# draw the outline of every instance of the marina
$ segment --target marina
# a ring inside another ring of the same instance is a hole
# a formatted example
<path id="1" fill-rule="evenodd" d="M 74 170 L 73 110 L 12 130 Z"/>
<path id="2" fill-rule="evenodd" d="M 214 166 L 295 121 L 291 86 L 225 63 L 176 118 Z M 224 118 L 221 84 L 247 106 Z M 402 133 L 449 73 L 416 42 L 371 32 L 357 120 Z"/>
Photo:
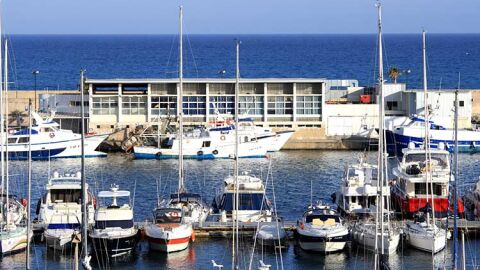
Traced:
<path id="1" fill-rule="evenodd" d="M 189 12 L 185 21 L 183 4 L 178 7 L 178 27 L 172 39 L 166 67 L 173 69 L 172 75 L 145 77 L 132 76 L 120 78 L 114 73 L 102 79 L 98 68 L 88 73 L 84 67 L 77 70 L 77 88 L 73 91 L 37 91 L 38 69 L 33 69 L 34 91 L 11 91 L 17 80 L 15 53 L 9 37 L 0 29 L 0 269 L 225 269 L 421 269 L 480 269 L 480 172 L 477 167 L 480 160 L 480 91 L 461 88 L 462 77 L 459 71 L 457 86 L 449 89 L 431 89 L 431 67 L 439 64 L 427 57 L 431 48 L 429 34 L 422 29 L 420 47 L 411 56 L 421 62 L 420 83 L 409 85 L 407 76 L 413 71 L 389 64 L 383 20 L 392 21 L 391 14 L 382 18 L 382 4 L 378 0 L 375 5 L 374 52 L 370 57 L 372 76 L 364 86 L 348 72 L 330 77 L 281 76 L 274 71 L 264 78 L 244 76 L 245 46 L 237 37 L 220 55 L 228 55 L 228 66 L 220 68 L 216 75 L 200 77 L 191 41 L 184 24 L 199 15 Z M 157 55 L 151 50 L 135 52 L 148 57 Z M 189 76 L 188 66 L 194 66 L 198 76 Z M 0 26 L 5 21 L 1 13 Z"/>

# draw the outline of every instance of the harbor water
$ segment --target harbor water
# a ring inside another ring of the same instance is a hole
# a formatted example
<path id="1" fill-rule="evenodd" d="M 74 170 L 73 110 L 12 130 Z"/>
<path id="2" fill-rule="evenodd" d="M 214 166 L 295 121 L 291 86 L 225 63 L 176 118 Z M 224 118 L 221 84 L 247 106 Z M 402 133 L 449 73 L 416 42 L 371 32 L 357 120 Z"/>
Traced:
<path id="1" fill-rule="evenodd" d="M 310 193 L 312 189 L 313 201 L 331 202 L 330 196 L 339 186 L 345 165 L 357 161 L 363 152 L 343 151 L 283 151 L 272 154 L 269 159 L 240 159 L 240 171 L 246 171 L 266 179 L 270 164 L 275 191 L 275 198 L 279 215 L 290 221 L 294 221 L 301 216 L 305 208 L 310 202 Z M 177 188 L 177 160 L 134 160 L 122 154 L 114 154 L 104 158 L 91 158 L 86 160 L 86 174 L 91 190 L 96 193 L 101 190 L 106 190 L 114 183 L 134 193 L 135 222 L 142 222 L 149 218 L 157 200 L 157 194 L 165 198 Z M 108 265 L 102 260 L 93 264 L 96 269 L 197 269 L 213 269 L 211 259 L 229 269 L 231 260 L 231 240 L 226 238 L 220 239 L 198 238 L 186 251 L 166 255 L 149 251 L 147 242 L 142 242 L 137 248 L 137 252 L 130 260 L 118 262 Z M 366 251 L 352 244 L 343 252 L 327 255 L 306 253 L 297 248 L 292 240 L 282 254 L 284 269 L 372 269 L 373 254 Z M 185 169 L 187 190 L 201 193 L 205 201 L 210 203 L 223 184 L 223 179 L 232 172 L 233 160 L 185 160 Z M 75 173 L 80 170 L 80 159 L 60 159 L 49 161 L 33 161 L 33 183 L 31 207 L 34 214 L 37 201 L 43 193 L 49 175 L 55 171 Z M 66 254 L 46 248 L 44 243 L 36 241 L 32 250 L 32 269 L 71 269 L 73 265 L 73 256 L 71 252 Z M 397 253 L 388 257 L 392 269 L 431 269 L 431 254 L 414 250 L 402 242 Z M 459 184 L 463 190 L 477 179 L 480 174 L 480 155 L 461 154 L 459 158 L 460 174 Z M 11 190 L 20 197 L 25 197 L 26 191 L 27 162 L 15 161 L 10 162 Z M 480 262 L 480 238 L 473 232 L 466 236 L 467 267 Z M 253 269 L 256 269 L 260 258 L 273 269 L 278 269 L 280 257 L 273 252 L 257 247 L 254 253 Z M 25 252 L 4 257 L 0 262 L 0 269 L 18 269 L 25 267 Z M 252 237 L 242 237 L 241 242 L 241 257 L 247 266 L 252 252 Z M 437 265 L 451 265 L 452 241 L 449 241 L 448 248 L 434 256 Z M 269 200 L 273 201 L 272 185 L 268 185 Z"/>

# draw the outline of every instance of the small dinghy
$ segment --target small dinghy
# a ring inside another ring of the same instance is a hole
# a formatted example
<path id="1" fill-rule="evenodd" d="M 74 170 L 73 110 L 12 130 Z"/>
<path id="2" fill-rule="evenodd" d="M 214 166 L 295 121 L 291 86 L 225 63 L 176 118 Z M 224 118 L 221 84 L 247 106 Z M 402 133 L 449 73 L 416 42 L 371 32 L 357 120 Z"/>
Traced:
<path id="1" fill-rule="evenodd" d="M 261 224 L 256 234 L 257 241 L 261 244 L 265 246 L 278 247 L 283 247 L 287 235 L 285 230 L 283 226 L 283 222 L 271 222 L 273 223 Z"/>
<path id="2" fill-rule="evenodd" d="M 348 240 L 349 233 L 347 228 L 344 224 L 339 214 L 326 205 L 319 204 L 315 206 L 309 206 L 300 220 L 298 220 L 295 232 L 299 245 L 303 250 L 315 252 L 329 253 L 343 250 Z"/>

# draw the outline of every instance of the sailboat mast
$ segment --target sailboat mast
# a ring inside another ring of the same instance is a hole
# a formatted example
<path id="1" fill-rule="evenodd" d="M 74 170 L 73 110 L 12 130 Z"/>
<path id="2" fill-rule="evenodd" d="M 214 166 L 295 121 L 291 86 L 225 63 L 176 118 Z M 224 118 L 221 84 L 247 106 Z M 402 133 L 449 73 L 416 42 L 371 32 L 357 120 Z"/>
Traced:
<path id="1" fill-rule="evenodd" d="M 377 216 L 378 218 L 378 212 L 380 212 L 379 220 L 377 219 L 376 222 L 380 221 L 381 245 L 381 254 L 385 253 L 384 252 L 384 238 L 383 240 L 384 228 L 383 220 L 384 214 L 384 205 L 383 182 L 385 177 L 384 172 L 384 115 L 384 99 L 383 86 L 384 82 L 383 65 L 383 47 L 382 28 L 381 9 L 381 5 L 378 1 L 377 5 L 378 13 L 378 76 L 379 76 L 378 80 L 379 86 L 378 85 L 379 93 L 379 127 L 378 160 L 378 179 L 380 191 L 379 193 L 379 197 L 377 201 L 379 209 L 377 207 Z M 376 240 L 378 235 L 376 234 Z"/>
<path id="2" fill-rule="evenodd" d="M 179 130 L 178 134 L 179 140 L 179 147 L 178 168 L 179 172 L 178 177 L 179 177 L 178 190 L 179 193 L 184 192 L 184 180 L 183 157 L 183 6 L 180 6 L 179 9 L 179 67 L 179 110 Z"/>
<path id="3" fill-rule="evenodd" d="M 452 258 L 453 262 L 453 269 L 457 269 L 457 254 L 458 230 L 457 224 L 458 212 L 457 190 L 458 170 L 458 88 L 455 92 L 455 103 L 454 101 L 455 106 L 454 119 L 455 119 L 454 124 L 454 133 L 455 145 L 454 160 L 455 164 L 454 171 L 453 194 L 454 206 L 453 221 L 454 225 L 453 234 L 453 254 Z"/>
<path id="4" fill-rule="evenodd" d="M 8 152 L 4 151 L 4 147 L 8 141 L 6 140 L 5 135 L 5 127 L 4 125 L 5 121 L 4 117 L 7 113 L 5 109 L 5 102 L 3 90 L 3 83 L 0 82 L 0 101 L 1 108 L 0 113 L 0 131 L 1 141 L 0 139 L 2 153 L 0 159 L 1 167 L 0 172 L 1 170 L 1 194 L 4 195 L 5 181 L 5 156 L 8 160 Z M 0 44 L 2 43 L 2 18 L 0 13 Z M 2 65 L 0 64 L 0 77 L 0 81 L 3 79 L 1 73 L 2 75 Z M 0 62 L 2 64 L 2 51 L 0 46 Z M 1 14 L 1 5 L 0 7 L 0 12 Z"/>
<path id="5" fill-rule="evenodd" d="M 234 158 L 235 162 L 234 166 L 235 182 L 235 200 L 234 204 L 235 208 L 234 233 L 233 240 L 238 234 L 238 227 L 239 195 L 239 185 L 238 181 L 239 173 L 239 139 L 238 135 L 239 119 L 239 93 L 240 87 L 239 83 L 240 77 L 239 56 L 240 52 L 240 46 L 241 42 L 238 40 L 236 40 L 236 69 L 235 92 L 235 154 Z M 239 242 L 237 238 L 237 241 L 233 243 L 232 262 L 232 270 L 236 268 L 237 261 L 236 258 L 239 248 Z"/>
<path id="6" fill-rule="evenodd" d="M 88 247 L 87 242 L 88 232 L 87 201 L 88 199 L 86 186 L 85 163 L 85 129 L 84 124 L 85 126 L 84 105 L 84 72 L 83 68 L 80 72 L 80 82 L 81 112 L 81 132 L 80 130 L 81 136 L 81 183 L 82 197 L 81 201 L 82 205 L 82 229 L 81 236 L 82 248 L 82 252 L 85 259 L 88 255 L 87 249 Z"/>
<path id="7" fill-rule="evenodd" d="M 8 41 L 9 40 L 5 39 L 4 48 L 5 57 L 4 58 L 4 87 L 5 97 L 4 95 L 5 103 L 4 105 L 5 109 L 5 142 L 6 140 L 5 147 L 5 153 L 7 153 L 8 153 L 8 130 L 9 129 L 8 120 L 9 109 L 8 104 L 8 71 L 7 67 L 8 63 L 8 51 L 7 47 L 8 45 Z M 8 225 L 10 221 L 8 213 L 9 213 L 9 177 L 9 163 L 8 154 L 7 155 L 7 157 L 5 161 L 5 176 L 7 180 L 7 184 L 5 188 L 6 190 L 6 222 Z"/>
<path id="8" fill-rule="evenodd" d="M 31 191 L 32 169 L 32 157 L 31 146 L 32 124 L 32 115 L 31 111 L 32 107 L 31 98 L 29 101 L 28 111 L 29 113 L 29 128 L 28 159 L 28 172 L 27 195 L 27 231 L 27 244 L 26 253 L 27 251 L 26 258 L 26 269 L 29 270 L 30 268 L 30 236 L 31 230 L 30 232 L 31 224 L 31 211 L 30 207 L 31 195 Z"/>

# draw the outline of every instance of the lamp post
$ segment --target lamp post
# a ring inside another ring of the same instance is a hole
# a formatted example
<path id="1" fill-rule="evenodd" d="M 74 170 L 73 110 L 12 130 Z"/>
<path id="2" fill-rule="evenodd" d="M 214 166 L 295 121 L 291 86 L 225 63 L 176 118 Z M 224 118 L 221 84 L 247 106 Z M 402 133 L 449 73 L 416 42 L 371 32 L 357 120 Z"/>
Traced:
<path id="1" fill-rule="evenodd" d="M 35 103 L 33 104 L 35 104 L 34 109 L 35 107 L 35 111 L 37 111 L 37 76 L 40 72 L 39 70 L 35 70 L 31 72 L 34 77 L 34 88 L 35 100 L 34 98 Z"/>

